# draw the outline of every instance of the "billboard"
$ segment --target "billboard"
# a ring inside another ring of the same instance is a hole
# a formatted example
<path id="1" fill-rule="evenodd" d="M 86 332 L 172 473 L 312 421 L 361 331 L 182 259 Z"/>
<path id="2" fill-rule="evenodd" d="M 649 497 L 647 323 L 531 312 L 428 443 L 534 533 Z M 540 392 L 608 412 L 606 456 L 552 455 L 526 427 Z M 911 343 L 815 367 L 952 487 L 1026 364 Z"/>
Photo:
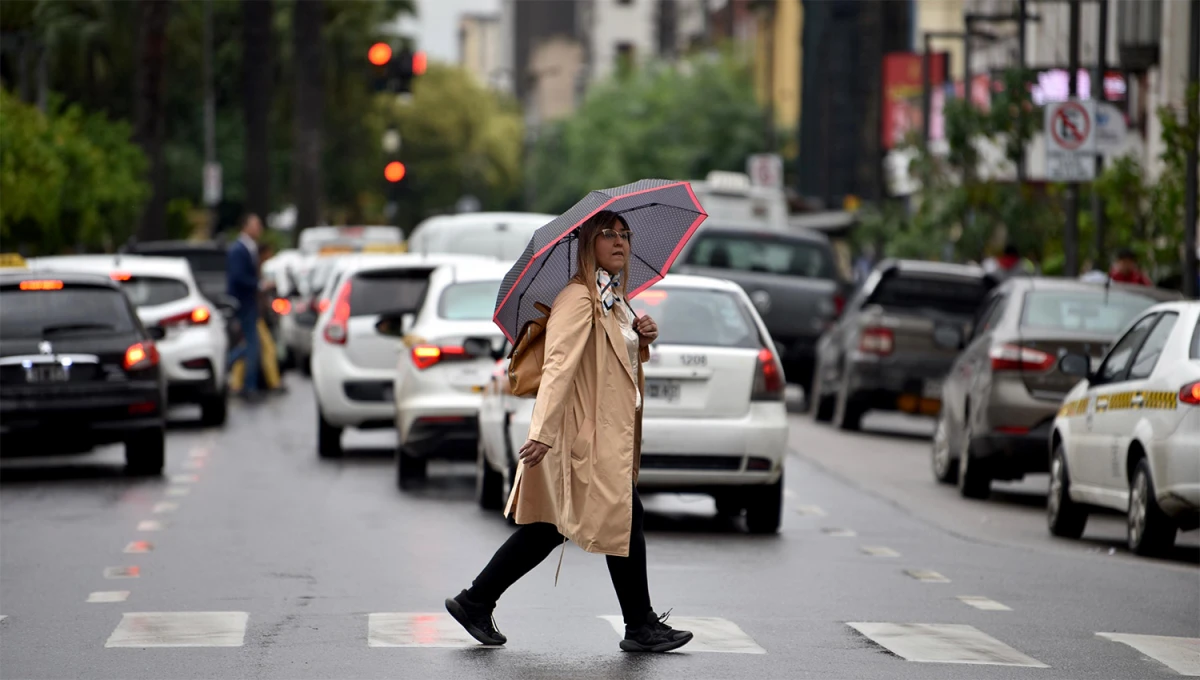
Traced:
<path id="1" fill-rule="evenodd" d="M 882 104 L 882 141 L 884 149 L 890 150 L 899 145 L 910 132 L 920 133 L 922 125 L 922 95 L 923 85 L 922 68 L 923 54 L 910 52 L 892 52 L 884 55 L 882 74 L 883 91 Z M 931 53 L 931 89 L 935 92 L 941 88 L 946 76 L 947 52 Z"/>

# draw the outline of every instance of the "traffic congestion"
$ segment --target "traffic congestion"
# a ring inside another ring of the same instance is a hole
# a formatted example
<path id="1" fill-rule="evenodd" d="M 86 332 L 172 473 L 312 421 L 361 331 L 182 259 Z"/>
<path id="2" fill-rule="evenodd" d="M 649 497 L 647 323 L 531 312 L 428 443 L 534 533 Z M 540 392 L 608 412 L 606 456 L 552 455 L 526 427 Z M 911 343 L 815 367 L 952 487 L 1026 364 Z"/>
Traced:
<path id="1" fill-rule="evenodd" d="M 1086 586 L 1100 604 L 1070 619 L 1113 640 L 1079 676 L 1115 667 L 1120 677 L 1157 677 L 1198 668 L 1200 653 L 1178 641 L 1195 637 L 1200 514 L 1200 303 L 1152 286 L 990 273 L 977 266 L 888 259 L 856 285 L 842 271 L 828 236 L 811 229 L 741 224 L 717 217 L 701 225 L 661 279 L 628 300 L 636 317 L 652 316 L 660 330 L 645 362 L 638 487 L 646 498 L 651 574 L 696 638 L 682 652 L 730 652 L 712 666 L 653 667 L 648 675 L 787 676 L 818 662 L 830 677 L 899 677 L 906 673 L 867 653 L 837 625 L 882 645 L 916 646 L 901 657 L 947 663 L 1067 669 L 1080 633 L 1040 607 L 1071 608 L 1053 590 Z M 476 645 L 437 606 L 451 584 L 468 578 L 462 559 L 505 533 L 537 401 L 514 390 L 513 344 L 494 322 L 499 292 L 546 215 L 483 212 L 429 220 L 409 236 L 374 226 L 309 229 L 298 246 L 260 260 L 259 375 L 247 375 L 246 322 L 212 272 L 225 276 L 224 244 L 159 244 L 151 253 L 28 258 L 0 272 L 5 573 L 0 640 L 9 659 L 30 640 L 18 628 L 43 602 L 15 588 L 14 573 L 54 590 L 58 616 L 78 603 L 128 602 L 119 623 L 91 647 L 247 646 L 261 662 L 278 639 L 299 664 L 294 676 L 370 676 L 398 662 L 417 664 L 407 677 L 454 677 L 477 662 L 451 656 L 357 658 L 346 646 L 456 648 Z M 509 631 L 558 625 L 542 610 L 604 597 L 595 585 L 553 589 L 540 576 L 520 587 L 535 603 L 506 611 Z M 62 583 L 66 563 L 32 574 L 51 554 L 27 535 L 38 512 L 83 513 L 82 524 L 50 529 L 64 545 L 70 574 L 94 572 L 140 581 Z M 910 583 L 968 582 L 951 599 L 977 610 L 1010 612 L 999 626 L 912 593 L 877 607 L 908 587 L 876 564 L 889 563 Z M 550 673 L 554 645 L 596 643 L 578 629 L 529 658 L 520 674 Z M 123 556 L 93 543 L 133 516 L 141 520 Z M 102 659 L 90 651 L 46 667 L 65 676 Z M 201 614 L 152 613 L 175 592 Z M 1035 627 L 1066 626 L 1066 636 L 1018 633 L 1022 608 Z M 156 660 L 145 667 L 113 665 L 123 677 L 165 677 Z M 113 622 L 89 610 L 81 627 L 91 635 Z M 567 569 L 595 569 L 572 549 Z M 1125 595 L 1143 600 L 1144 612 L 1122 610 Z M 22 655 L 17 675 L 36 675 L 37 665 Z M 338 617 L 362 618 L 363 640 Z M 1133 577 L 1149 588 L 1107 585 Z M 948 624 L 910 624 L 920 614 Z M 256 382 L 266 398 L 244 396 Z M 52 504 L 35 511 L 33 494 Z"/>

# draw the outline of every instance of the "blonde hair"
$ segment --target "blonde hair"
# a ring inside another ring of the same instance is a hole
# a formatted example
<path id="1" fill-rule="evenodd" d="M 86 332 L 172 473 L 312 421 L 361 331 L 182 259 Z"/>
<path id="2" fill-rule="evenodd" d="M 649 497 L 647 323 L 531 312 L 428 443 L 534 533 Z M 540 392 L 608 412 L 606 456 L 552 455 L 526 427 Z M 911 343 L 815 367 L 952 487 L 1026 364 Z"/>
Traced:
<path id="1" fill-rule="evenodd" d="M 596 271 L 598 267 L 595 255 L 595 241 L 604 229 L 612 228 L 618 222 L 629 230 L 627 222 L 618 214 L 610 211 L 600 211 L 583 223 L 578 229 L 578 245 L 577 272 L 574 278 L 585 284 L 591 293 L 596 293 Z M 620 274 L 620 285 L 616 287 L 617 294 L 624 296 L 629 277 L 629 269 L 631 257 L 628 256 Z"/>

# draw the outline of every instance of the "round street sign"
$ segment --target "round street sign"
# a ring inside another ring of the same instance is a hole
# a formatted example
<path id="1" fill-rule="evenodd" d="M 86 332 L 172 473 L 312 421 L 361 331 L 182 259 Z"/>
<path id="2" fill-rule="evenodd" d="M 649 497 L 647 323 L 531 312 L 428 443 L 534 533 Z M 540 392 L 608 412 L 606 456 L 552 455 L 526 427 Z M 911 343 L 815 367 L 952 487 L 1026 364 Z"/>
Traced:
<path id="1" fill-rule="evenodd" d="M 1052 116 L 1051 134 L 1054 144 L 1063 150 L 1072 151 L 1078 150 L 1088 141 L 1091 134 L 1092 122 L 1087 110 L 1077 102 L 1069 101 L 1058 105 Z"/>

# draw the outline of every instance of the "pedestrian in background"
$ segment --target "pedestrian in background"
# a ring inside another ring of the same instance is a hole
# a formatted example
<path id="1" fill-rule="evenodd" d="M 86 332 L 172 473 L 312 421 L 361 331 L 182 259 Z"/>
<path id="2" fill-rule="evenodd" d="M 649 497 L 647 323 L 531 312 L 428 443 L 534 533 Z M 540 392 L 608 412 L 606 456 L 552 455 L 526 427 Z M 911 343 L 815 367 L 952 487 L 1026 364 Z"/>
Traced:
<path id="1" fill-rule="evenodd" d="M 262 277 L 263 266 L 275 253 L 268 243 L 260 243 L 259 248 L 258 274 L 261 281 L 258 302 L 259 313 L 256 324 L 256 333 L 259 349 L 259 375 L 257 384 L 263 386 L 268 392 L 286 392 L 287 389 L 280 374 L 275 342 L 265 314 L 270 307 L 270 300 L 274 297 L 275 283 Z M 230 388 L 236 391 L 242 390 L 245 384 L 246 368 L 245 353 L 238 354 L 231 368 L 229 382 Z"/>
<path id="2" fill-rule="evenodd" d="M 240 233 L 227 252 L 227 291 L 239 304 L 237 316 L 242 333 L 244 344 L 234 350 L 229 361 L 231 366 L 239 359 L 245 359 L 244 383 L 240 394 L 248 401 L 258 401 L 262 398 L 258 388 L 258 380 L 261 351 L 257 332 L 259 287 L 258 242 L 263 230 L 262 222 L 256 214 L 248 213 L 239 220 Z"/>
<path id="3" fill-rule="evenodd" d="M 1151 280 L 1140 268 L 1135 254 L 1130 248 L 1123 248 L 1118 252 L 1116 260 L 1110 270 L 1109 277 L 1115 282 L 1154 286 Z"/>
<path id="4" fill-rule="evenodd" d="M 633 236 L 623 219 L 610 212 L 599 212 L 578 229 L 577 274 L 553 302 L 546 329 L 544 362 L 527 442 L 520 448 L 521 470 L 509 501 L 519 527 L 495 554 L 467 591 L 445 601 L 447 610 L 475 639 L 485 644 L 506 644 L 507 638 L 497 630 L 492 614 L 500 595 L 569 539 L 588 552 L 604 554 L 625 622 L 625 636 L 619 647 L 630 652 L 665 652 L 681 647 L 692 639 L 692 633 L 673 629 L 653 611 L 649 595 L 643 507 L 636 489 L 644 387 L 643 364 L 659 331 L 650 316 L 635 317 L 624 298 Z"/>

